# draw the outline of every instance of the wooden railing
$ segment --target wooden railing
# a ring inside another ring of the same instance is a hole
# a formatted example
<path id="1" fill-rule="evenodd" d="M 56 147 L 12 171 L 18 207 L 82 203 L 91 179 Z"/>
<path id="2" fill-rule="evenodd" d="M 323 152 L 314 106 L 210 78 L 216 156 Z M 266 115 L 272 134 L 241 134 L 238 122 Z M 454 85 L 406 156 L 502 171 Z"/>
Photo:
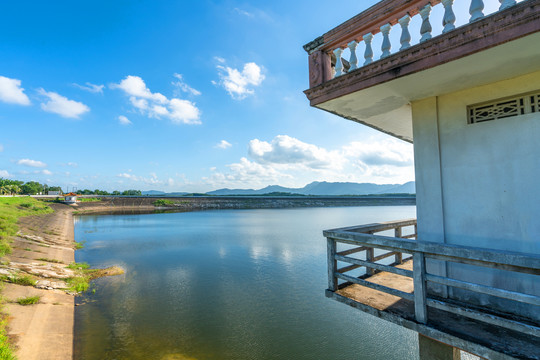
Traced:
<path id="1" fill-rule="evenodd" d="M 334 292 L 351 284 L 357 284 L 403 298 L 414 302 L 415 318 L 418 323 L 426 324 L 428 320 L 427 308 L 431 307 L 499 326 L 540 337 L 540 325 L 531 320 L 514 317 L 492 311 L 486 311 L 474 306 L 469 306 L 461 302 L 430 295 L 426 290 L 428 283 L 438 284 L 450 287 L 468 290 L 478 294 L 485 294 L 534 307 L 532 313 L 540 311 L 540 296 L 488 286 L 429 273 L 426 270 L 426 259 L 439 260 L 537 276 L 540 282 L 540 256 L 511 252 L 411 240 L 416 237 L 416 219 L 329 230 L 322 232 L 327 239 L 328 253 L 328 291 Z M 380 271 L 392 273 L 412 279 L 414 286 L 413 294 L 368 281 L 369 277 Z M 395 266 L 412 257 L 413 271 Z M 375 233 L 394 229 L 395 237 L 375 235 Z M 392 256 L 396 257 L 393 264 L 384 264 L 379 261 Z M 359 276 L 346 274 L 354 270 L 358 271 L 362 266 L 366 271 Z M 405 236 L 403 230 L 408 226 L 415 229 Z M 365 254 L 362 258 L 349 256 L 361 252 Z M 375 249 L 386 252 L 375 257 Z M 338 263 L 351 264 L 338 269 Z M 338 247 L 347 247 L 343 251 Z"/>
<path id="2" fill-rule="evenodd" d="M 425 42 L 435 36 L 446 33 L 455 29 L 456 18 L 454 0 L 384 0 L 304 46 L 305 50 L 310 54 L 309 62 L 310 70 L 310 88 L 370 64 L 375 61 L 375 53 L 372 45 L 375 35 L 382 37 L 379 59 L 384 59 L 392 54 L 392 46 L 390 32 L 398 23 L 400 32 L 398 52 L 412 47 L 409 23 L 413 17 L 419 16 L 421 23 L 419 30 L 419 43 Z M 469 0 L 470 4 L 467 16 L 469 24 L 484 18 L 484 0 Z M 486 4 L 497 3 L 498 12 L 516 5 L 517 0 L 485 0 Z M 442 19 L 432 19 L 431 10 L 437 5 L 443 7 Z M 433 33 L 433 21 L 439 21 L 443 24 L 441 33 Z M 363 56 L 361 55 L 359 45 L 363 46 Z M 358 59 L 364 57 L 363 61 Z"/>

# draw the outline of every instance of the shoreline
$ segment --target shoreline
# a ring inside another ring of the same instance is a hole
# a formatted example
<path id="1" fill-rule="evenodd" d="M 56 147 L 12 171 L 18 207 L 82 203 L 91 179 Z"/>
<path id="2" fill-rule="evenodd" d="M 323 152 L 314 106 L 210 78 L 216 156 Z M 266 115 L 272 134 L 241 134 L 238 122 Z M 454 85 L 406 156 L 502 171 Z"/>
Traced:
<path id="1" fill-rule="evenodd" d="M 115 214 L 129 212 L 136 213 L 175 212 L 225 209 L 278 209 L 300 207 L 359 206 L 414 205 L 410 199 L 387 199 L 381 201 L 350 199 L 340 199 L 336 202 L 331 199 L 272 199 L 265 198 L 255 199 L 214 199 L 190 199 L 189 203 L 185 199 L 171 198 L 174 203 L 167 206 L 154 206 L 155 198 L 122 198 L 118 199 L 104 198 L 94 202 L 82 202 L 74 206 L 57 203 L 47 204 L 55 210 L 52 214 L 24 217 L 19 220 L 19 234 L 12 239 L 13 252 L 5 258 L 13 265 L 32 267 L 32 272 L 24 270 L 35 275 L 38 270 L 41 288 L 6 283 L 2 295 L 8 300 L 5 306 L 6 311 L 9 315 L 8 336 L 15 349 L 15 354 L 19 360 L 60 360 L 73 358 L 75 296 L 59 288 L 55 288 L 55 275 L 75 260 L 74 215 L 88 215 Z M 29 306 L 18 305 L 14 300 L 18 298 L 40 295 L 39 303 Z"/>
<path id="2" fill-rule="evenodd" d="M 12 239 L 12 253 L 4 258 L 10 260 L 10 265 L 15 264 L 34 273 L 38 272 L 43 276 L 35 276 L 40 279 L 39 284 L 43 289 L 32 286 L 26 286 L 6 283 L 1 295 L 8 300 L 5 305 L 6 313 L 10 316 L 7 331 L 10 342 L 15 347 L 15 354 L 19 360 L 72 359 L 73 355 L 74 320 L 75 299 L 73 295 L 67 294 L 64 290 L 56 289 L 54 273 L 74 261 L 75 242 L 74 237 L 73 209 L 67 205 L 59 204 L 48 204 L 54 209 L 54 213 L 38 216 L 31 216 L 20 218 L 18 224 L 20 233 Z M 19 305 L 13 300 L 29 296 L 40 296 L 39 303 L 28 306 Z M 62 263 L 50 263 L 39 259 L 53 259 Z"/>

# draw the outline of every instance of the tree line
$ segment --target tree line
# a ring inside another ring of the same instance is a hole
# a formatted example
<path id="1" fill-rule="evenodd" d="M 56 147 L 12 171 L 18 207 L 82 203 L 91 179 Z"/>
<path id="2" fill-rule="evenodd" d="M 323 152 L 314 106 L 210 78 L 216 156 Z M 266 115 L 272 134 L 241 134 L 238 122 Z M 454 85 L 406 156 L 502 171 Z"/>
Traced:
<path id="1" fill-rule="evenodd" d="M 62 193 L 62 190 L 60 186 L 51 186 L 34 181 L 25 182 L 23 181 L 0 178 L 0 195 L 35 195 L 42 194 L 46 195 L 50 191 L 57 191 Z M 142 194 L 140 190 L 129 190 L 108 192 L 103 190 L 96 189 L 94 190 L 85 189 L 74 191 L 78 194 L 83 195 L 112 195 L 135 196 L 141 196 Z"/>

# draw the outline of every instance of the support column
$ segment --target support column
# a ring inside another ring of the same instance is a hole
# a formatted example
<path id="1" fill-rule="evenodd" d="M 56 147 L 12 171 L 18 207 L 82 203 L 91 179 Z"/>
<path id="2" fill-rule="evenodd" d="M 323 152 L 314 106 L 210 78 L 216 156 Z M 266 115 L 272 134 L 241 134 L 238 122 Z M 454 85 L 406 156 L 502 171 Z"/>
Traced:
<path id="1" fill-rule="evenodd" d="M 460 360 L 461 358 L 460 350 L 448 345 L 437 341 L 420 334 L 418 334 L 419 350 L 419 360 Z"/>

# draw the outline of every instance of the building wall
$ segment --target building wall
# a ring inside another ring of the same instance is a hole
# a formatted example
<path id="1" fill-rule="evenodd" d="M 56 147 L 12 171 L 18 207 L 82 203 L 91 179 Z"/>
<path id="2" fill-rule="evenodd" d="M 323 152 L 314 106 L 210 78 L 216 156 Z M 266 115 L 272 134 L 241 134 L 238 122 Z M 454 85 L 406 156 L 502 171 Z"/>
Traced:
<path id="1" fill-rule="evenodd" d="M 412 102 L 416 173 L 418 228 L 420 239 L 446 243 L 536 254 L 540 254 L 540 173 L 540 113 L 529 114 L 475 124 L 467 124 L 467 106 L 536 90 L 540 90 L 540 72 L 462 91 Z M 540 282 L 531 276 L 511 274 L 486 270 L 474 270 L 466 265 L 428 263 L 428 271 L 445 271 L 453 278 L 470 279 L 473 272 L 477 281 L 488 285 L 540 295 Z M 453 296 L 469 298 L 471 294 L 463 291 L 454 291 Z M 484 298 L 479 300 L 480 304 L 492 303 L 494 299 Z M 530 307 L 525 307 L 516 311 L 527 314 Z M 500 301 L 501 308 L 508 305 Z"/>

